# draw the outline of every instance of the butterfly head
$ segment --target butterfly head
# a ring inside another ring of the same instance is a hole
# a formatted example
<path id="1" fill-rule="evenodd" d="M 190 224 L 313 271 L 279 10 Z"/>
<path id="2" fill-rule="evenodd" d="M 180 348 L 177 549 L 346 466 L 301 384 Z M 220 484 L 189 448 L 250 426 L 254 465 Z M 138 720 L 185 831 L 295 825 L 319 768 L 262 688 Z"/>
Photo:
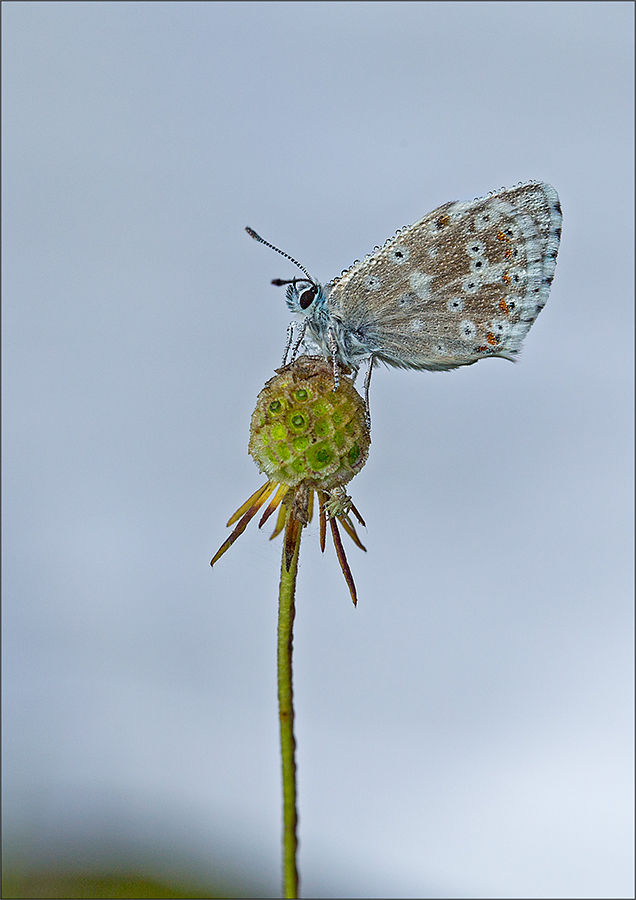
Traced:
<path id="1" fill-rule="evenodd" d="M 295 314 L 301 317 L 313 317 L 318 310 L 324 305 L 325 295 L 322 287 L 319 283 L 302 279 L 294 279 L 290 281 L 285 281 L 281 279 L 275 279 L 272 283 L 278 285 L 287 284 L 286 299 L 288 308 Z"/>

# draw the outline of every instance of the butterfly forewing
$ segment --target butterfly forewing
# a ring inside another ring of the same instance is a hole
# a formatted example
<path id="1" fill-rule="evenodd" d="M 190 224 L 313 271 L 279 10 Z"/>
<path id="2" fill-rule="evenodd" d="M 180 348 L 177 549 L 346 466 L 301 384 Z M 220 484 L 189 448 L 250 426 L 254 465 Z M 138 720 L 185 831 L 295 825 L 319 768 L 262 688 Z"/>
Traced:
<path id="1" fill-rule="evenodd" d="M 351 267 L 331 284 L 328 302 L 330 313 L 340 321 L 355 350 L 372 354 L 392 365 L 417 368 L 444 369 L 470 364 L 486 356 L 515 357 L 525 335 L 547 299 L 554 271 L 560 236 L 561 215 L 557 192 L 547 184 L 529 183 L 470 202 L 447 203 L 399 233 L 379 249 Z"/>

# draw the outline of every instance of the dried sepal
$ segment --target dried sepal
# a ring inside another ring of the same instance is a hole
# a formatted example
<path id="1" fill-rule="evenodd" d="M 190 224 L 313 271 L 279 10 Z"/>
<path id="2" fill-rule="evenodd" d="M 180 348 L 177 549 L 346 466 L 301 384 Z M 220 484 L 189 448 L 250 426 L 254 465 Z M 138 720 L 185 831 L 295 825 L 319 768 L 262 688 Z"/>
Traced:
<path id="1" fill-rule="evenodd" d="M 320 529 L 320 544 L 321 552 L 324 553 L 326 544 L 326 523 L 327 519 L 326 510 L 327 494 L 323 491 L 318 491 L 319 503 Z"/>
<path id="2" fill-rule="evenodd" d="M 366 528 L 366 523 L 357 509 L 352 500 L 351 502 L 351 510 L 356 517 L 360 525 Z"/>
<path id="3" fill-rule="evenodd" d="M 288 511 L 284 503 L 280 508 L 275 528 L 270 538 L 271 541 L 280 534 L 284 528 L 286 523 L 287 515 Z"/>
<path id="4" fill-rule="evenodd" d="M 227 527 L 231 526 L 235 522 L 249 509 L 251 505 L 264 496 L 266 499 L 276 487 L 276 484 L 269 481 L 263 485 L 252 495 L 245 502 L 230 518 L 227 523 Z"/>
<path id="5" fill-rule="evenodd" d="M 357 606 L 357 594 L 352 574 L 348 564 L 338 529 L 336 518 L 332 518 L 329 520 L 338 559 L 346 582 L 349 588 L 354 606 Z"/>
<path id="6" fill-rule="evenodd" d="M 287 571 L 289 572 L 294 554 L 297 544 L 299 532 L 303 525 L 293 514 L 290 510 L 287 520 L 285 534 L 284 544 L 285 566 Z"/>
<path id="7" fill-rule="evenodd" d="M 289 489 L 289 485 L 278 485 L 278 489 L 270 501 L 259 522 L 259 529 L 264 525 L 267 520 L 279 506 Z"/>
<path id="8" fill-rule="evenodd" d="M 250 521 L 258 512 L 272 491 L 257 492 L 258 498 L 248 509 L 239 521 L 234 530 L 231 534 L 221 546 L 209 564 L 213 566 L 218 560 L 232 545 L 245 530 Z M 276 486 L 272 485 L 272 490 Z"/>
<path id="9" fill-rule="evenodd" d="M 338 519 L 347 533 L 358 547 L 362 550 L 366 552 L 366 547 L 361 542 L 358 536 L 353 523 L 347 515 Z"/>

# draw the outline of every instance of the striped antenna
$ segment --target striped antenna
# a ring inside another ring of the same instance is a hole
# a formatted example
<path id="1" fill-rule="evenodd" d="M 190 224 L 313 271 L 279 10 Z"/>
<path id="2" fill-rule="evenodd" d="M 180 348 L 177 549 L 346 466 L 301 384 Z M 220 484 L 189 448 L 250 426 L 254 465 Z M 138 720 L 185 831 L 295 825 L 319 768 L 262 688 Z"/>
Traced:
<path id="1" fill-rule="evenodd" d="M 255 240 L 267 246 L 292 262 L 302 271 L 306 274 L 311 284 L 317 284 L 317 282 L 301 264 L 295 259 L 272 244 L 265 240 L 256 232 L 249 226 L 244 229 Z M 287 282 L 282 282 L 279 278 L 272 283 L 289 283 Z"/>

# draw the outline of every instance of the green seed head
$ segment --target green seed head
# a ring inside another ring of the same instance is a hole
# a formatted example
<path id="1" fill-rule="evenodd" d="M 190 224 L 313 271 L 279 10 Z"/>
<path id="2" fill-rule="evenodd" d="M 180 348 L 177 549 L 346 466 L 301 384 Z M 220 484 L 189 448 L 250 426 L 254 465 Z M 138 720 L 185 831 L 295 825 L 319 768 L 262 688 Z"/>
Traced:
<path id="1" fill-rule="evenodd" d="M 339 387 L 335 393 L 332 364 L 321 357 L 301 357 L 293 363 L 278 370 L 259 394 L 251 422 L 249 452 L 262 472 L 272 481 L 295 486 L 304 480 L 312 487 L 325 491 L 347 483 L 361 470 L 367 460 L 370 440 L 363 401 L 348 377 L 341 370 Z"/>

